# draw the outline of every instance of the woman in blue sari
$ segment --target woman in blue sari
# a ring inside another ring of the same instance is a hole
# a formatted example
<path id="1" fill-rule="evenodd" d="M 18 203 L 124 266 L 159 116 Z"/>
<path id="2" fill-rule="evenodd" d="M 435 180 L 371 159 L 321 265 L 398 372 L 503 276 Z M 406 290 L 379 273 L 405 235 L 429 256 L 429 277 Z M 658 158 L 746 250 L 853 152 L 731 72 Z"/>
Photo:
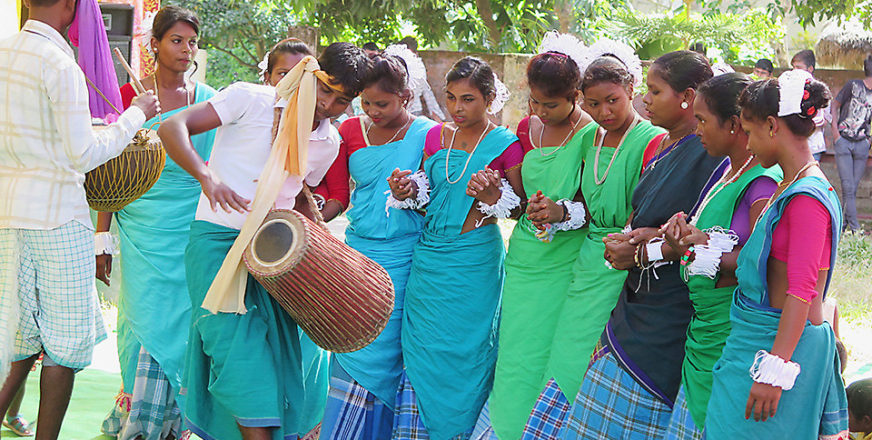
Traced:
<path id="1" fill-rule="evenodd" d="M 738 258 L 738 283 L 731 310 L 731 330 L 721 357 L 714 366 L 712 392 L 707 411 L 705 434 L 707 439 L 762 438 L 818 439 L 848 439 L 847 400 L 832 326 L 823 319 L 823 302 L 832 274 L 842 222 L 842 214 L 837 196 L 809 150 L 808 139 L 815 129 L 813 117 L 830 102 L 828 88 L 803 71 L 785 72 L 778 81 L 769 80 L 752 83 L 740 96 L 742 126 L 749 134 L 749 147 L 764 167 L 779 165 L 784 171 L 785 180 L 769 200 Z"/>
<path id="2" fill-rule="evenodd" d="M 384 55 L 375 55 L 373 68 L 361 94 L 361 103 L 366 115 L 347 119 L 338 130 L 343 139 L 338 158 L 324 179 L 354 180 L 355 187 L 350 199 L 352 208 L 346 213 L 350 223 L 345 233 L 347 243 L 385 268 L 391 277 L 395 290 L 394 309 L 387 325 L 375 341 L 363 349 L 350 353 L 334 354 L 331 370 L 330 388 L 321 431 L 321 439 L 350 440 L 377 440 L 390 438 L 393 429 L 394 405 L 403 367 L 400 338 L 403 315 L 403 299 L 411 265 L 412 251 L 419 238 L 424 222 L 424 216 L 415 210 L 391 209 L 386 213 L 383 195 L 389 190 L 387 179 L 396 168 L 413 169 L 421 165 L 425 135 L 436 124 L 425 117 L 415 117 L 408 110 L 408 103 L 412 96 L 410 75 L 414 69 L 405 67 L 424 63 L 403 46 L 401 51 L 395 47 L 389 47 Z M 348 194 L 330 194 L 326 196 L 327 200 L 348 200 Z M 388 54 L 400 52 L 400 56 Z"/>
<path id="3" fill-rule="evenodd" d="M 199 183 L 168 157 L 159 179 L 147 193 L 115 214 L 120 240 L 122 280 L 119 300 L 117 339 L 123 386 L 115 405 L 103 424 L 103 432 L 124 439 L 142 438 L 148 440 L 179 437 L 181 428 L 180 406 L 178 402 L 191 309 L 185 278 L 183 256 L 200 191 Z M 154 74 L 142 80 L 143 85 L 161 98 L 164 112 L 144 123 L 143 128 L 156 128 L 163 120 L 195 103 L 206 101 L 216 93 L 210 86 L 186 79 L 185 75 L 197 51 L 199 20 L 192 11 L 169 5 L 158 12 L 153 22 L 151 46 L 157 62 Z M 200 157 L 208 159 L 216 132 L 208 131 L 192 137 L 191 141 Z M 111 249 L 103 248 L 97 258 L 97 277 L 108 285 L 112 259 Z M 101 212 L 98 216 L 97 237 L 107 237 L 113 214 Z M 124 104 L 128 106 L 135 93 L 130 83 L 120 88 Z"/>
<path id="4" fill-rule="evenodd" d="M 519 167 L 524 151 L 513 133 L 490 122 L 486 113 L 489 105 L 492 112 L 500 108 L 507 91 L 500 89 L 490 66 L 480 59 L 467 57 L 457 62 L 447 76 L 447 106 L 454 122 L 435 127 L 427 133 L 423 169 L 412 179 L 410 170 L 396 170 L 391 177 L 392 205 L 418 208 L 428 202 L 423 235 L 413 251 L 411 273 L 407 284 L 402 330 L 402 350 L 406 369 L 397 398 L 394 439 L 461 439 L 469 437 L 492 386 L 495 361 L 500 298 L 504 273 L 504 244 L 495 217 L 508 217 L 513 209 L 517 215 L 523 192 Z"/>

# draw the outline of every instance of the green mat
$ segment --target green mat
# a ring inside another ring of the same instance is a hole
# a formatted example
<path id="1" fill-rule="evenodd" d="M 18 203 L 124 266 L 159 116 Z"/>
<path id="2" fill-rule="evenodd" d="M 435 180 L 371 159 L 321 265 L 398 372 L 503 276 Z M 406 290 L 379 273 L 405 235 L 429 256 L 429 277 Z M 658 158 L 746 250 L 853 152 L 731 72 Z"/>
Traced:
<path id="1" fill-rule="evenodd" d="M 120 386 L 120 375 L 108 373 L 99 370 L 88 369 L 76 374 L 73 392 L 59 437 L 62 440 L 111 440 L 112 438 L 101 434 L 100 429 L 103 420 L 111 409 Z M 37 371 L 31 372 L 27 380 L 27 387 L 25 396 L 22 403 L 21 412 L 24 418 L 35 424 L 38 409 L 39 391 L 39 368 Z M 15 434 L 4 427 L 1 434 L 2 438 L 17 438 Z"/>

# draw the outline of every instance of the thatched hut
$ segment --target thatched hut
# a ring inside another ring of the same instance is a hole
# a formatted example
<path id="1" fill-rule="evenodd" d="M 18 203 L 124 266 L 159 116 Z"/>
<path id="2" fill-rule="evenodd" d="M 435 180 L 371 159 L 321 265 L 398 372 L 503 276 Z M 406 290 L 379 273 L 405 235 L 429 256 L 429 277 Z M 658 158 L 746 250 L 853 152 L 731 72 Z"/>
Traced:
<path id="1" fill-rule="evenodd" d="M 853 21 L 839 24 L 833 24 L 824 30 L 819 41 L 816 46 L 817 66 L 822 67 L 862 70 L 863 66 L 863 60 L 872 53 L 872 32 L 865 30 L 861 24 Z"/>

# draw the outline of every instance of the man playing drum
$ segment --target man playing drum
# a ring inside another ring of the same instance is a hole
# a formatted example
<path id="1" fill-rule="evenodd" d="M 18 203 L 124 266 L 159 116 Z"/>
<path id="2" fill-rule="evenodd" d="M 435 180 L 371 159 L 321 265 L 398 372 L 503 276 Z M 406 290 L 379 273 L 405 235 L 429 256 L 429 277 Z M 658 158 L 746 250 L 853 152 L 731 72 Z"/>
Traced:
<path id="1" fill-rule="evenodd" d="M 45 353 L 41 378 L 41 393 L 37 431 L 39 438 L 56 439 L 71 395 L 75 372 L 90 364 L 94 345 L 106 337 L 99 309 L 94 279 L 94 234 L 83 185 L 87 172 L 121 153 L 141 125 L 159 111 L 159 102 L 151 93 L 138 97 L 116 122 L 99 133 L 92 132 L 86 81 L 63 35 L 74 19 L 77 0 L 24 0 L 29 9 L 29 19 L 19 33 L 0 41 L 0 379 L 7 379 L 0 393 L 0 415 L 4 413 L 39 354 Z"/>
<path id="2" fill-rule="evenodd" d="M 307 365 L 297 325 L 256 280 L 247 274 L 239 259 L 252 225 L 256 230 L 269 208 L 295 209 L 311 217 L 303 185 L 317 186 L 339 152 L 339 135 L 328 121 L 345 111 L 351 100 L 359 94 L 372 63 L 362 50 L 349 43 L 335 43 L 325 48 L 320 58 L 269 57 L 282 65 L 269 65 L 267 70 L 284 78 L 274 86 L 235 83 L 207 101 L 176 114 L 161 125 L 159 134 L 170 157 L 199 181 L 203 189 L 186 253 L 185 264 L 193 315 L 183 387 L 187 389 L 183 412 L 189 428 L 202 439 L 298 439 L 316 426 L 324 408 L 327 386 L 309 382 L 309 369 L 316 367 L 326 369 L 326 365 Z M 215 143 L 207 165 L 191 146 L 190 136 L 217 127 Z M 217 307 L 206 307 L 228 268 L 234 282 L 227 283 L 238 296 L 229 309 L 224 301 Z M 287 106 L 275 143 L 270 135 L 277 109 Z"/>

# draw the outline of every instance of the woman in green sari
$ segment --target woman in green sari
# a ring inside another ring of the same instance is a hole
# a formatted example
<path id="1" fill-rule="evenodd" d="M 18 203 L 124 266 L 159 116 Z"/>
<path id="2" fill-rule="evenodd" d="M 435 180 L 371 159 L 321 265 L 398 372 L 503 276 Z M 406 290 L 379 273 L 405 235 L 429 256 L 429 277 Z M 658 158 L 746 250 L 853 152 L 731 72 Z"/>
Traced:
<path id="1" fill-rule="evenodd" d="M 580 176 L 580 190 L 587 205 L 589 220 L 586 233 L 580 234 L 578 251 L 572 258 L 571 274 L 567 272 L 558 315 L 553 317 L 551 348 L 545 374 L 540 384 L 540 395 L 526 426 L 523 439 L 558 439 L 558 433 L 568 414 L 571 401 L 577 393 L 591 354 L 618 297 L 626 272 L 611 269 L 605 264 L 603 239 L 607 234 L 620 232 L 628 220 L 631 210 L 631 196 L 641 173 L 644 152 L 650 141 L 662 131 L 639 117 L 632 106 L 633 89 L 642 81 L 640 60 L 627 45 L 609 40 L 600 40 L 589 49 L 582 67 L 581 91 L 584 95 L 583 109 L 596 121 L 582 129 L 572 140 L 585 164 Z M 549 199 L 537 200 L 533 198 L 528 209 L 530 219 L 537 225 L 559 221 L 561 210 Z M 575 184 L 579 185 L 577 171 Z"/>
<path id="2" fill-rule="evenodd" d="M 737 258 L 767 200 L 774 192 L 782 176 L 779 167 L 763 168 L 747 148 L 748 138 L 740 121 L 739 94 L 752 82 L 749 76 L 739 73 L 730 73 L 714 77 L 699 87 L 693 110 L 698 121 L 697 131 L 703 145 L 709 154 L 716 157 L 729 156 L 731 165 L 703 199 L 697 214 L 687 223 L 685 213 L 676 213 L 661 230 L 670 249 L 665 251 L 680 259 L 693 245 L 699 258 L 680 268 L 688 288 L 694 311 L 687 333 L 681 383 L 665 438 L 671 440 L 686 439 L 701 440 L 712 383 L 712 368 L 722 352 L 725 341 L 730 332 L 730 306 L 737 281 L 735 273 Z"/>
<path id="3" fill-rule="evenodd" d="M 533 114 L 519 122 L 517 134 L 525 153 L 521 174 L 525 191 L 538 206 L 547 203 L 555 212 L 553 224 L 535 226 L 529 217 L 522 217 L 517 223 L 512 234 L 506 259 L 506 278 L 503 293 L 498 355 L 493 389 L 489 402 L 490 419 L 494 432 L 501 438 L 519 438 L 536 400 L 548 379 L 545 375 L 556 324 L 572 274 L 572 266 L 586 232 L 586 217 L 580 194 L 580 175 L 583 153 L 579 138 L 573 136 L 591 121 L 578 102 L 581 75 L 575 58 L 580 61 L 585 47 L 574 37 L 553 32 L 545 36 L 540 53 L 531 59 L 527 68 L 527 79 L 530 90 L 529 104 Z M 544 279 L 538 275 L 544 272 L 550 275 Z"/>

